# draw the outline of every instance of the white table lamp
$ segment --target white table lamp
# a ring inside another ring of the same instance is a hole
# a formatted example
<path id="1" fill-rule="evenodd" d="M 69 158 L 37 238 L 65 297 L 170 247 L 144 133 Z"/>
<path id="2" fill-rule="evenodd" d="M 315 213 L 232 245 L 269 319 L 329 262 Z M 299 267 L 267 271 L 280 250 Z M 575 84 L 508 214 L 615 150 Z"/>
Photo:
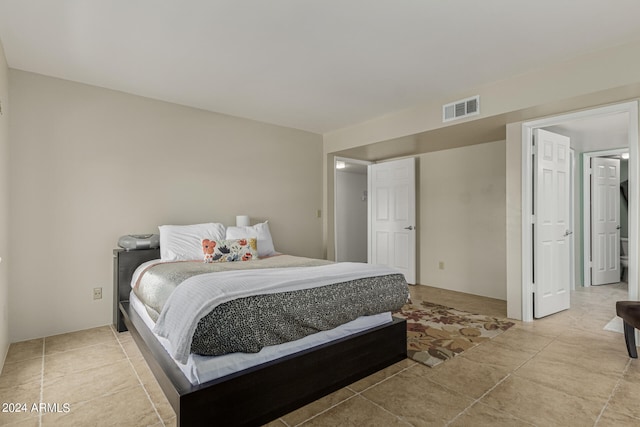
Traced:
<path id="1" fill-rule="evenodd" d="M 250 226 L 250 217 L 246 215 L 240 215 L 236 216 L 236 226 Z"/>

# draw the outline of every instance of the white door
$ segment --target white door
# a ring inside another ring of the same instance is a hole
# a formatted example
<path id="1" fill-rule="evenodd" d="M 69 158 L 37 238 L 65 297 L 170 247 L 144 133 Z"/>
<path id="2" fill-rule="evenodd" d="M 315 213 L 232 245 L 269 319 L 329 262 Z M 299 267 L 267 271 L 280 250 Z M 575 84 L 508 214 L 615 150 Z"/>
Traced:
<path id="1" fill-rule="evenodd" d="M 592 161 L 591 184 L 592 268 L 592 285 L 600 285 L 620 282 L 620 276 L 620 163 L 619 159 L 602 158 L 594 157 Z"/>
<path id="2" fill-rule="evenodd" d="M 408 283 L 416 284 L 416 240 L 415 183 L 415 157 L 399 160 L 370 165 L 368 173 L 369 181 L 368 189 L 369 199 L 369 250 L 368 257 L 369 263 L 385 265 L 396 269 L 403 273 Z"/>
<path id="3" fill-rule="evenodd" d="M 534 264 L 533 268 L 534 296 L 534 317 L 539 318 L 570 308 L 570 266 L 570 218 L 570 167 L 569 138 L 536 128 L 534 135 L 536 150 L 534 157 L 535 184 L 534 199 Z"/>

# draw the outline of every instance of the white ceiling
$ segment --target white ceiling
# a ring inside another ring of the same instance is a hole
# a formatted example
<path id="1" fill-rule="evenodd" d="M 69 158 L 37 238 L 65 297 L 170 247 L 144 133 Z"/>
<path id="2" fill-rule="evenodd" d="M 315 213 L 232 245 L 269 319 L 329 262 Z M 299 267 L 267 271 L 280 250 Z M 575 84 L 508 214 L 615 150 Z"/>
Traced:
<path id="1" fill-rule="evenodd" d="M 617 113 L 569 121 L 556 126 L 552 126 L 545 129 L 570 137 L 571 139 L 571 146 L 577 153 L 584 152 L 600 151 L 621 148 L 627 148 L 629 144 L 629 113 Z"/>
<path id="2" fill-rule="evenodd" d="M 640 1 L 632 0 L 315 0 L 0 0 L 0 35 L 10 67 L 232 115 L 323 133 L 416 105 L 431 99 L 460 99 L 475 87 L 586 53 L 640 39 Z"/>

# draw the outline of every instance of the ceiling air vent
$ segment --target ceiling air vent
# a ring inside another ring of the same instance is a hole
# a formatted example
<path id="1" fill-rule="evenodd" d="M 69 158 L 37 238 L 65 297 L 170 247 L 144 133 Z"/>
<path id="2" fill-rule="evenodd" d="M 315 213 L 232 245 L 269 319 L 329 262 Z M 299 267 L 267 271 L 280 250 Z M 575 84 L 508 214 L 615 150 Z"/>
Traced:
<path id="1" fill-rule="evenodd" d="M 479 114 L 479 96 L 475 96 L 466 99 L 447 104 L 443 106 L 443 122 L 459 119 L 461 118 Z"/>

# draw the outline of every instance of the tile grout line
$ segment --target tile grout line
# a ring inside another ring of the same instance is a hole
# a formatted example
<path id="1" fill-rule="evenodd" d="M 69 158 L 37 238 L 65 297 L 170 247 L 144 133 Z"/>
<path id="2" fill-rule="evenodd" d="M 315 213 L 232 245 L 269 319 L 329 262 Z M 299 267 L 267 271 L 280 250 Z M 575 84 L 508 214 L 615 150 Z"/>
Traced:
<path id="1" fill-rule="evenodd" d="M 353 385 L 351 384 L 344 386 L 356 394 L 361 394 L 378 385 L 390 379 L 411 368 L 417 364 L 415 361 L 413 364 L 404 368 L 403 368 L 399 371 L 389 376 L 384 378 L 377 382 L 367 387 L 361 391 L 359 392 L 355 390 L 354 390 L 349 386 Z M 407 356 L 407 359 L 412 360 L 408 358 Z"/>
<path id="2" fill-rule="evenodd" d="M 601 418 L 608 406 L 611 400 L 615 394 L 620 384 L 628 370 L 631 363 L 631 359 L 629 359 L 620 377 L 617 381 L 610 394 L 607 400 L 603 406 L 594 423 L 594 427 L 598 424 Z"/>
<path id="3" fill-rule="evenodd" d="M 412 426 L 412 424 L 405 420 L 403 417 L 396 414 L 385 408 L 373 401 L 369 399 L 365 396 L 361 394 L 357 394 L 361 397 L 384 411 L 384 412 L 388 413 L 394 417 L 399 421 L 409 426 Z"/>
<path id="4" fill-rule="evenodd" d="M 139 383 L 152 406 L 157 416 L 160 420 L 162 426 L 166 427 L 165 421 L 159 413 L 157 408 L 140 377 L 128 354 L 122 345 L 116 333 L 113 328 L 110 328 L 115 339 L 121 349 L 125 355 L 127 360 L 129 364 L 133 370 Z M 145 362 L 146 365 L 146 359 Z"/>
<path id="5" fill-rule="evenodd" d="M 52 353 L 49 354 L 51 355 L 60 355 L 74 351 L 81 350 L 88 348 L 101 346 L 105 344 L 106 343 L 101 342 L 97 342 L 99 343 L 90 344 L 72 348 L 60 351 L 56 351 Z M 106 344 L 107 345 L 112 345 L 110 344 Z"/>
<path id="6" fill-rule="evenodd" d="M 551 341 L 524 361 L 517 366 L 503 378 L 488 390 L 475 400 L 446 424 L 447 427 L 458 418 L 465 413 L 470 409 L 477 403 L 482 403 L 487 406 L 491 408 L 500 412 L 508 414 L 513 417 L 521 421 L 526 422 L 530 424 L 529 422 L 518 417 L 509 412 L 504 411 L 487 404 L 480 401 L 487 395 L 510 377 L 519 369 L 534 358 L 555 341 L 558 337 L 554 337 Z M 434 382 L 448 389 L 446 386 L 434 380 Z"/>
<path id="7" fill-rule="evenodd" d="M 481 396 L 475 400 L 453 418 L 446 423 L 445 426 L 448 426 L 461 416 L 463 415 L 474 406 L 479 403 L 481 403 L 499 412 L 507 414 L 520 421 L 530 424 L 529 422 L 518 417 L 508 412 L 495 408 L 492 406 L 479 401 L 510 377 L 512 376 L 513 372 L 510 372 L 503 378 Z"/>
<path id="8" fill-rule="evenodd" d="M 42 348 L 42 354 L 41 373 L 40 396 L 40 400 L 39 404 L 43 402 L 44 392 L 44 378 L 45 356 L 45 345 L 46 337 L 43 337 Z M 42 427 L 42 415 L 43 415 L 41 411 L 39 411 L 38 416 L 38 423 L 39 427 Z"/>
<path id="9" fill-rule="evenodd" d="M 361 397 L 367 401 L 373 404 L 393 416 L 401 422 L 411 426 L 411 423 L 410 423 L 400 416 L 383 407 L 370 399 L 363 395 L 363 393 L 372 388 L 379 385 L 388 380 L 411 368 L 417 364 L 415 363 L 411 365 L 404 368 L 392 375 L 391 375 L 359 392 L 354 392 Z"/>
<path id="10" fill-rule="evenodd" d="M 40 402 L 43 402 L 44 384 L 44 377 L 45 355 L 46 354 L 45 347 L 46 347 L 45 343 L 46 337 L 43 337 L 43 357 L 41 373 L 41 383 Z M 75 403 L 81 405 L 90 402 L 99 398 L 113 395 L 118 393 L 119 391 L 109 391 L 107 392 L 93 397 L 86 400 L 82 400 Z M 49 355 L 55 356 L 83 348 L 86 348 L 101 345 L 101 343 L 98 343 L 72 349 L 67 351 L 57 352 Z M 42 427 L 42 419 L 43 413 L 39 411 L 39 427 Z M 120 344 L 116 337 L 117 344 L 128 359 L 126 352 Z M 107 366 L 121 362 L 119 361 L 113 361 L 99 366 Z M 156 411 L 164 426 L 166 427 L 162 419 Z M 148 397 L 149 397 L 143 384 L 142 386 Z M 89 369 L 83 370 L 74 372 L 83 372 Z M 134 373 L 137 373 L 134 367 Z M 152 406 L 155 408 L 152 401 Z M 132 363 L 128 360 L 130 364 Z M 126 390 L 124 389 L 120 391 Z"/>
<path id="11" fill-rule="evenodd" d="M 354 394 L 339 402 L 334 404 L 327 408 L 308 418 L 299 423 L 295 424 L 295 426 L 299 426 L 315 418 L 344 403 L 348 401 L 357 396 L 359 394 L 354 392 Z"/>
<path id="12" fill-rule="evenodd" d="M 362 395 L 362 393 L 372 388 L 405 371 L 415 365 L 415 364 L 404 368 L 397 372 L 366 388 L 360 392 L 358 392 L 350 388 L 350 384 L 344 387 L 350 390 L 354 394 L 343 400 L 339 402 L 334 404 L 329 407 L 295 425 L 298 426 L 307 422 L 346 402 L 357 396 L 361 396 L 361 397 L 379 407 L 389 413 L 403 422 L 407 423 L 399 417 L 395 414 L 394 414 Z M 282 418 L 281 420 L 285 425 L 290 426 Z"/>

